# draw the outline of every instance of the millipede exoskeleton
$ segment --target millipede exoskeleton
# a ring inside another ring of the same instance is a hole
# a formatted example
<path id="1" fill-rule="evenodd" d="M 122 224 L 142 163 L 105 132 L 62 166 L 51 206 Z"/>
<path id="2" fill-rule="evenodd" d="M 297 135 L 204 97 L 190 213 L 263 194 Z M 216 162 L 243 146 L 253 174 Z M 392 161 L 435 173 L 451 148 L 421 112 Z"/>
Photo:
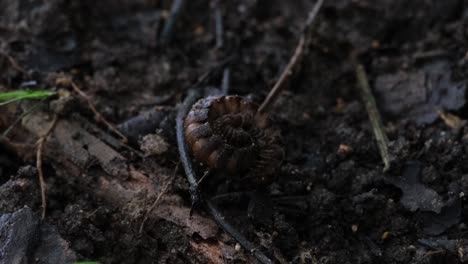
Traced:
<path id="1" fill-rule="evenodd" d="M 195 103 L 185 119 L 184 126 L 185 139 L 195 160 L 213 170 L 244 177 L 247 173 L 251 173 L 250 179 L 257 183 L 266 184 L 270 182 L 278 170 L 284 155 L 280 131 L 271 124 L 271 120 L 267 114 L 259 114 L 257 111 L 258 105 L 240 96 L 211 96 L 201 99 Z"/>

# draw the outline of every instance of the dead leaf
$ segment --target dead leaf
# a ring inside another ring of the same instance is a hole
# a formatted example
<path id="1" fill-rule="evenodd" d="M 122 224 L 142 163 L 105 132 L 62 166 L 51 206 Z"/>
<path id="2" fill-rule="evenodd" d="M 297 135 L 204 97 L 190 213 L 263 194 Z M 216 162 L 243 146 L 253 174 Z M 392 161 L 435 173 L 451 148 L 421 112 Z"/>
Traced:
<path id="1" fill-rule="evenodd" d="M 375 82 L 375 90 L 376 96 L 379 102 L 379 106 L 383 111 L 395 116 L 408 118 L 420 124 L 434 122 L 438 116 L 436 109 L 458 110 L 465 105 L 466 82 L 456 82 L 451 79 L 451 63 L 442 59 L 425 65 L 419 69 L 407 72 L 388 73 L 378 76 Z"/>
<path id="2" fill-rule="evenodd" d="M 403 193 L 400 203 L 407 209 L 413 212 L 418 210 L 425 211 L 431 211 L 436 213 L 440 213 L 444 203 L 442 199 L 437 192 L 430 188 L 420 182 L 420 178 L 422 167 L 422 163 L 414 161 L 407 163 L 403 171 L 403 175 L 399 177 L 386 179 L 387 181 L 401 189 Z"/>

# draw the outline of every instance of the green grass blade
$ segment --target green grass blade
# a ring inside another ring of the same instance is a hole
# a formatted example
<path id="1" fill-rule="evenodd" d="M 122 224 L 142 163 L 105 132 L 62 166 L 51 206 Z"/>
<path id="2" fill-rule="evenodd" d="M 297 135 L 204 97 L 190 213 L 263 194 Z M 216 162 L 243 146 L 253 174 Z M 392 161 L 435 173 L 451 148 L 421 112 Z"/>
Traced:
<path id="1" fill-rule="evenodd" d="M 0 106 L 8 104 L 19 100 L 30 99 L 38 100 L 47 98 L 51 96 L 56 94 L 57 93 L 53 91 L 43 90 L 32 91 L 28 90 L 19 90 L 21 91 L 16 91 L 4 93 L 0 93 Z"/>

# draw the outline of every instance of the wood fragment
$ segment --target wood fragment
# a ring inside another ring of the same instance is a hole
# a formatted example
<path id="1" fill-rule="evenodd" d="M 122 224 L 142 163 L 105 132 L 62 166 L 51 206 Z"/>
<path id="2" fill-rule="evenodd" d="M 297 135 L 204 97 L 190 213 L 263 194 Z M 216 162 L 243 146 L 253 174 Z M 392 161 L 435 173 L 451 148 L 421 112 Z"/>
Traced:
<path id="1" fill-rule="evenodd" d="M 357 85 L 359 93 L 360 93 L 368 114 L 377 143 L 382 160 L 384 164 L 384 172 L 388 171 L 390 167 L 390 159 L 388 149 L 388 139 L 382 122 L 381 117 L 376 104 L 375 99 L 370 89 L 367 75 L 364 68 L 362 64 L 356 63 L 356 71 Z"/>

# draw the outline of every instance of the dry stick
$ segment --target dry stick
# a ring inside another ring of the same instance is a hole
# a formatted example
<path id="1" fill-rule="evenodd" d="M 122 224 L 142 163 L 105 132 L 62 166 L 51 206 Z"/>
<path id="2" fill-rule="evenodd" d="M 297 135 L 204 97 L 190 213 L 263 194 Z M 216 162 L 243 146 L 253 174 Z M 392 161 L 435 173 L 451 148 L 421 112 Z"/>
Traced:
<path id="1" fill-rule="evenodd" d="M 166 193 L 169 186 L 171 185 L 175 178 L 176 173 L 179 167 L 179 162 L 178 162 L 174 170 L 174 172 L 172 176 L 167 182 L 159 194 L 154 202 L 151 206 L 146 213 L 142 222 L 139 229 L 139 233 L 141 234 L 143 230 L 145 224 L 147 220 L 149 215 L 159 202 L 164 194 Z"/>
<path id="2" fill-rule="evenodd" d="M 314 21 L 324 1 L 325 0 L 318 0 L 313 8 L 310 12 L 303 31 L 299 40 L 299 42 L 295 50 L 294 54 L 291 58 L 286 67 L 281 74 L 278 80 L 259 108 L 257 113 L 261 114 L 267 112 L 271 106 L 278 97 L 279 93 L 285 88 L 285 83 L 289 78 L 292 75 L 294 67 L 297 65 L 304 52 L 308 30 Z"/>
<path id="3" fill-rule="evenodd" d="M 95 115 L 95 119 L 99 122 L 101 122 L 105 124 L 108 128 L 116 134 L 122 139 L 123 143 L 127 143 L 129 141 L 128 140 L 125 135 L 122 134 L 114 125 L 109 122 L 99 113 L 94 104 L 91 98 L 79 88 L 77 84 L 76 84 L 71 80 L 70 79 L 70 83 L 75 92 L 76 92 L 87 101 L 88 104 L 90 109 L 92 110 Z"/>
<path id="4" fill-rule="evenodd" d="M 36 161 L 36 165 L 38 172 L 40 186 L 41 192 L 42 207 L 41 214 L 41 219 L 45 218 L 47 202 L 46 204 L 46 184 L 44 178 L 42 166 L 42 158 L 43 146 L 46 141 L 48 136 L 53 130 L 56 124 L 58 119 L 58 115 L 54 115 L 53 121 L 52 122 L 49 128 L 44 135 L 40 137 L 36 143 L 37 145 Z"/>
<path id="5" fill-rule="evenodd" d="M 304 50 L 305 39 L 302 35 L 297 46 L 293 56 L 284 70 L 280 76 L 279 80 L 275 84 L 271 91 L 261 105 L 258 110 L 259 113 L 263 113 L 267 112 L 273 103 L 277 98 L 279 94 L 283 89 L 285 87 L 284 84 L 293 73 L 292 69 L 296 65 Z"/>
<path id="6" fill-rule="evenodd" d="M 367 75 L 364 68 L 362 64 L 356 63 L 356 75 L 358 83 L 358 87 L 370 119 L 375 137 L 379 148 L 380 154 L 384 164 L 384 172 L 390 168 L 390 160 L 388 150 L 388 139 L 384 129 L 382 121 L 378 110 L 376 104 L 374 97 L 370 89 L 368 80 Z"/>

